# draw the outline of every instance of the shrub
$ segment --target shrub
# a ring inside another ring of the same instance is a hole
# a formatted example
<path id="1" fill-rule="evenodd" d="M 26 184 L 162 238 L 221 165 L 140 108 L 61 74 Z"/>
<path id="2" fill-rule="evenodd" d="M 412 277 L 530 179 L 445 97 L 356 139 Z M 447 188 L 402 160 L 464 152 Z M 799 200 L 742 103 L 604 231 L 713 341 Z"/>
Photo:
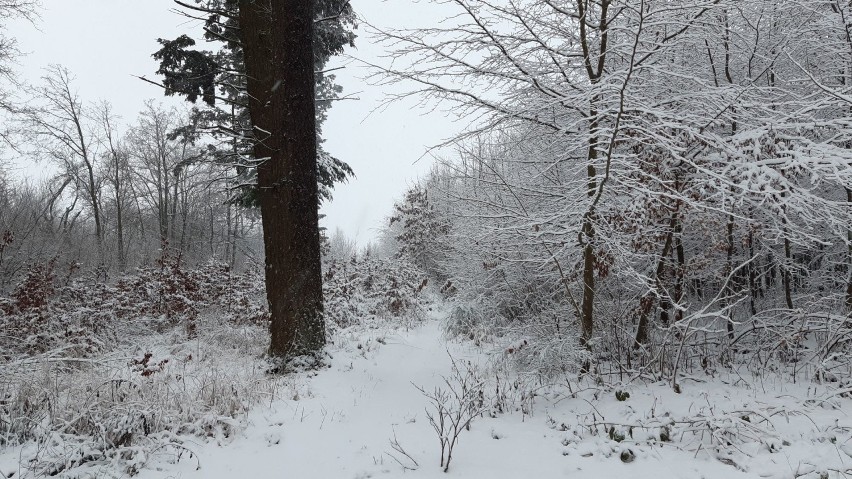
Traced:
<path id="1" fill-rule="evenodd" d="M 359 260 L 355 256 L 349 261 L 331 261 L 325 266 L 324 280 L 325 314 L 331 331 L 335 328 L 345 328 L 359 321 L 368 321 L 376 319 L 395 319 L 417 317 L 423 293 L 428 283 L 423 274 L 409 262 L 403 259 L 383 259 L 366 255 Z"/>
<path id="2" fill-rule="evenodd" d="M 54 270 L 56 263 L 55 257 L 46 263 L 40 263 L 30 266 L 26 273 L 24 278 L 13 291 L 11 295 L 15 308 L 19 311 L 24 312 L 43 307 L 47 305 L 48 300 L 54 291 L 54 286 L 55 277 Z"/>

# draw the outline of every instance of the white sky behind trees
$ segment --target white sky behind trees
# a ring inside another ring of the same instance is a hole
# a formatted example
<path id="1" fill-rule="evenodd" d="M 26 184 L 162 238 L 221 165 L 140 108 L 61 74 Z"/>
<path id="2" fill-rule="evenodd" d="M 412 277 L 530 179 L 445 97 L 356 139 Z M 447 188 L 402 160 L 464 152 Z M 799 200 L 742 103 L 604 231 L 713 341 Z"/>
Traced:
<path id="1" fill-rule="evenodd" d="M 172 0 L 44 0 L 40 20 L 34 25 L 21 21 L 8 25 L 9 34 L 17 39 L 22 55 L 16 68 L 23 82 L 36 83 L 48 64 L 62 64 L 74 74 L 81 99 L 88 103 L 104 100 L 111 102 L 124 125 L 133 123 L 145 100 L 151 98 L 170 104 L 182 104 L 182 100 L 164 97 L 161 90 L 136 78 L 140 75 L 156 80 L 157 63 L 150 56 L 158 47 L 156 38 L 174 38 L 183 33 L 196 37 L 200 34 L 199 24 L 173 13 Z M 432 158 L 424 155 L 429 147 L 439 143 L 461 127 L 440 113 L 418 108 L 415 100 L 395 101 L 377 111 L 390 92 L 402 92 L 406 86 L 376 86 L 364 80 L 371 72 L 352 58 L 335 58 L 330 67 L 346 65 L 344 69 L 334 72 L 345 94 L 359 99 L 336 102 L 323 128 L 327 151 L 353 166 L 357 177 L 335 188 L 333 201 L 323 206 L 321 213 L 327 215 L 321 224 L 333 232 L 338 227 L 362 246 L 376 238 L 396 199 L 432 166 Z M 441 8 L 428 3 L 408 0 L 352 0 L 355 11 L 367 22 L 380 28 L 416 26 L 439 21 Z M 357 31 L 356 49 L 347 51 L 351 56 L 375 64 L 387 64 L 387 51 L 370 37 L 362 24 Z M 41 177 L 51 165 L 19 159 L 13 163 L 13 173 L 18 177 Z"/>

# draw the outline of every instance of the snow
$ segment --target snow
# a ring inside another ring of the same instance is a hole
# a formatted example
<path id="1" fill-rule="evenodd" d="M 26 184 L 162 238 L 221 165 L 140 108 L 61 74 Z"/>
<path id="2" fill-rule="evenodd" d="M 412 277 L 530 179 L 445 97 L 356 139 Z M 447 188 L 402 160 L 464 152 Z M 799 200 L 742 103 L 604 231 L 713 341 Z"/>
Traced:
<path id="1" fill-rule="evenodd" d="M 682 380 L 682 394 L 676 394 L 667 383 L 633 382 L 622 387 L 631 397 L 619 402 L 612 388 L 581 382 L 572 386 L 540 388 L 534 398 L 506 401 L 515 410 L 475 418 L 470 431 L 463 431 L 455 448 L 448 476 L 471 478 L 566 477 L 577 478 L 628 477 L 632 479 L 681 478 L 745 478 L 844 477 L 819 473 L 847 469 L 852 461 L 851 421 L 842 407 L 849 407 L 849 399 L 829 396 L 831 388 L 809 384 L 790 384 L 783 380 L 743 381 L 736 372 L 712 373 L 716 376 Z M 437 305 L 426 320 L 410 329 L 364 328 L 342 331 L 332 347 L 328 370 L 300 374 L 287 394 L 249 412 L 245 428 L 232 437 L 207 440 L 187 437 L 185 445 L 192 455 L 149 454 L 147 466 L 138 477 L 143 479 L 322 478 L 362 479 L 383 477 L 446 478 L 439 465 L 439 441 L 426 416 L 429 400 L 414 386 L 430 391 L 452 376 L 452 358 L 457 363 L 472 362 L 487 380 L 495 358 L 469 343 L 445 339 L 441 322 L 447 313 Z M 721 435 L 732 433 L 730 443 L 720 446 L 709 441 L 709 427 L 700 422 L 703 417 Z M 622 442 L 613 441 L 605 425 L 592 434 L 588 426 L 593 422 L 620 424 L 614 431 L 626 437 Z M 660 442 L 660 425 L 672 425 L 672 442 Z M 11 463 L 13 450 L 1 455 L 0 466 Z M 410 459 L 391 447 L 394 438 Z M 648 429 L 634 428 L 631 440 L 628 426 L 642 424 Z M 681 421 L 696 421 L 696 433 Z"/>

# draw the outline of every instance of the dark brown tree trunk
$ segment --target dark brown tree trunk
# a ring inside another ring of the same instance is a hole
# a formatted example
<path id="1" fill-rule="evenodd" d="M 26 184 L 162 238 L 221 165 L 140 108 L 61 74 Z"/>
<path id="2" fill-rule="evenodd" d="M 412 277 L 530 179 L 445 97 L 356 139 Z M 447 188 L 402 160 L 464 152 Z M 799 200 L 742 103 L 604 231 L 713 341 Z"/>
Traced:
<path id="1" fill-rule="evenodd" d="M 261 209 L 266 259 L 266 284 L 271 316 L 270 356 L 284 358 L 317 352 L 325 343 L 318 218 L 318 198 L 316 168 L 316 139 L 314 93 L 314 70 L 312 41 L 313 5 L 311 0 L 240 0 L 240 26 L 248 81 L 249 109 L 256 139 L 254 149 L 258 159 L 268 158 L 258 168 L 258 197 Z"/>
<path id="2" fill-rule="evenodd" d="M 595 273 L 594 269 L 595 257 L 594 248 L 591 242 L 594 237 L 594 228 L 590 219 L 586 219 L 583 225 L 583 233 L 585 237 L 586 244 L 583 251 L 584 264 L 583 269 L 583 292 L 581 308 L 582 316 L 582 327 L 581 346 L 588 347 L 593 334 L 594 320 L 593 322 L 594 313 L 593 309 L 595 290 Z"/>
<path id="3" fill-rule="evenodd" d="M 661 289 L 661 283 L 660 278 L 665 267 L 665 262 L 670 253 L 673 242 L 674 231 L 678 221 L 677 213 L 674 213 L 670 221 L 670 226 L 666 235 L 663 247 L 654 274 L 655 285 L 653 289 L 645 294 L 640 300 L 639 313 L 639 321 L 636 335 L 634 343 L 634 349 L 638 349 L 648 341 L 649 321 L 649 316 L 653 306 L 657 297 L 657 291 Z"/>
<path id="4" fill-rule="evenodd" d="M 749 252 L 751 259 L 747 267 L 748 269 L 748 275 L 750 298 L 750 308 L 751 316 L 755 316 L 757 313 L 756 305 L 757 285 L 756 274 L 755 269 L 758 263 L 755 257 L 754 240 L 754 233 L 749 225 L 748 242 Z"/>
<path id="5" fill-rule="evenodd" d="M 685 259 L 685 253 L 682 238 L 682 222 L 679 218 L 675 225 L 675 247 L 677 264 L 675 285 L 674 289 L 675 299 L 677 306 L 675 313 L 675 322 L 680 322 L 683 318 L 684 279 L 686 270 Z"/>
<path id="6" fill-rule="evenodd" d="M 847 231 L 848 250 L 847 257 L 847 277 L 846 302 L 847 312 L 852 314 L 852 226 Z M 847 202 L 852 205 L 852 188 L 846 188 Z"/>
<path id="7" fill-rule="evenodd" d="M 584 216 L 581 229 L 583 240 L 583 291 L 581 307 L 581 343 L 583 347 L 589 348 L 589 342 L 592 338 L 594 325 L 595 270 L 596 257 L 594 247 L 595 230 L 594 225 L 595 213 L 593 207 Z M 594 105 L 598 98 L 594 98 L 591 108 L 589 138 L 587 176 L 587 194 L 589 198 L 593 198 L 597 191 L 597 172 L 595 166 L 597 159 L 598 126 L 597 111 Z"/>
<path id="8" fill-rule="evenodd" d="M 594 325 L 595 270 L 596 257 L 594 247 L 595 230 L 594 226 L 595 212 L 592 206 L 583 218 L 581 229 L 583 248 L 583 291 L 581 307 L 581 345 L 586 348 L 590 347 L 589 343 L 592 338 Z M 597 172 L 595 166 L 597 159 L 598 125 L 597 112 L 595 104 L 598 100 L 595 96 L 590 112 L 589 143 L 587 156 L 588 160 L 587 173 L 587 196 L 593 199 L 597 191 Z"/>
<path id="9" fill-rule="evenodd" d="M 785 260 L 783 269 L 782 270 L 782 279 L 785 297 L 785 301 L 788 309 L 793 309 L 794 307 L 791 291 L 792 291 L 792 280 L 791 267 L 792 263 L 791 246 L 786 226 L 783 229 L 784 239 L 783 238 Z M 786 219 L 782 221 L 786 225 Z"/>
<path id="10" fill-rule="evenodd" d="M 670 310 L 672 307 L 672 298 L 667 294 L 663 294 L 660 297 L 660 305 L 659 320 L 661 324 L 665 326 L 669 324 L 670 320 Z M 661 257 L 661 266 L 663 266 L 660 272 L 661 274 L 657 277 L 658 291 L 662 293 L 667 293 L 662 287 L 663 281 L 666 275 L 666 271 L 667 269 L 663 263 L 664 259 Z M 670 255 L 671 246 L 668 250 Z"/>
<path id="11" fill-rule="evenodd" d="M 125 271 L 127 264 L 125 252 L 125 247 L 123 221 L 123 210 L 124 206 L 122 197 L 123 193 L 121 173 L 121 165 L 117 154 L 113 151 L 114 169 L 115 167 L 114 181 L 115 183 L 114 188 L 116 207 L 116 217 L 118 260 L 118 267 L 121 272 Z"/>
<path id="12" fill-rule="evenodd" d="M 92 204 L 93 216 L 95 224 L 96 236 L 96 241 L 99 257 L 98 261 L 102 264 L 104 261 L 103 236 L 103 231 L 100 207 L 100 202 L 98 196 L 99 189 L 95 181 L 94 167 L 86 156 L 85 163 L 87 175 L 89 199 Z M 85 148 L 83 149 L 85 155 L 89 155 Z"/>
<path id="13" fill-rule="evenodd" d="M 179 198 L 178 197 L 178 190 L 180 178 L 180 169 L 175 168 L 167 173 L 169 175 L 173 175 L 172 191 L 171 196 L 168 216 L 169 220 L 169 242 L 174 249 L 177 236 L 177 215 Z M 181 251 L 178 246 L 178 252 L 181 253 Z"/>
<path id="14" fill-rule="evenodd" d="M 734 295 L 738 293 L 735 288 L 735 282 L 733 277 L 733 257 L 735 245 L 734 242 L 734 219 L 732 215 L 729 215 L 728 222 L 726 226 L 727 250 L 727 255 L 725 271 L 726 273 L 726 301 L 730 307 L 734 302 Z M 728 312 L 727 328 L 729 339 L 733 340 L 735 328 L 733 316 L 734 312 L 731 306 Z"/>
<path id="15" fill-rule="evenodd" d="M 583 219 L 581 229 L 583 240 L 583 294 L 581 308 L 581 346 L 588 348 L 593 335 L 594 321 L 595 277 L 595 264 L 597 260 L 594 248 L 594 242 L 596 233 L 594 225 L 596 216 L 594 201 Z M 599 48 L 596 53 L 592 47 L 589 29 L 594 28 L 588 12 L 589 4 L 582 0 L 577 0 L 577 6 L 580 17 L 579 27 L 580 41 L 586 72 L 590 81 L 593 85 L 599 82 L 605 70 L 608 36 L 608 10 L 611 0 L 605 0 L 600 3 L 600 19 L 597 23 Z M 591 99 L 589 111 L 588 163 L 587 167 L 588 187 L 587 193 L 590 199 L 599 194 L 596 166 L 598 157 L 599 127 L 599 117 L 598 106 L 601 100 L 599 94 L 594 94 Z M 588 363 L 582 369 L 588 370 Z"/>

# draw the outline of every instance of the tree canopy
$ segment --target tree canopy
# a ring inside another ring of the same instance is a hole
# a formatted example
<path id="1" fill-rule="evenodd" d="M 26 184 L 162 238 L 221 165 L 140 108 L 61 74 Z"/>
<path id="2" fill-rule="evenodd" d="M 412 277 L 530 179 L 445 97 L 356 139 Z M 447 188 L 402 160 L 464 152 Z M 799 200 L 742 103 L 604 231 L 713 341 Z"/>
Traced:
<path id="1" fill-rule="evenodd" d="M 210 150 L 211 156 L 218 161 L 236 166 L 237 175 L 234 181 L 236 193 L 233 198 L 236 202 L 246 205 L 257 206 L 257 197 L 255 187 L 257 158 L 253 158 L 252 145 L 257 136 L 247 111 L 245 64 L 239 24 L 239 2 L 235 0 L 195 0 L 195 4 L 176 0 L 184 15 L 203 21 L 203 39 L 219 48 L 212 50 L 199 49 L 194 38 L 186 33 L 173 40 L 158 39 L 161 48 L 152 56 L 161 63 L 156 73 L 161 76 L 166 95 L 178 95 L 195 104 L 192 115 L 193 123 L 201 131 L 208 133 L 218 141 Z M 333 185 L 346 179 L 354 174 L 349 165 L 325 151 L 322 146 L 322 125 L 333 102 L 341 98 L 342 88 L 336 84 L 334 75 L 325 70 L 330 58 L 343 52 L 345 46 L 354 46 L 356 24 L 356 16 L 348 0 L 319 0 L 314 3 L 314 27 L 313 52 L 315 73 L 318 175 L 320 200 L 329 199 Z"/>

